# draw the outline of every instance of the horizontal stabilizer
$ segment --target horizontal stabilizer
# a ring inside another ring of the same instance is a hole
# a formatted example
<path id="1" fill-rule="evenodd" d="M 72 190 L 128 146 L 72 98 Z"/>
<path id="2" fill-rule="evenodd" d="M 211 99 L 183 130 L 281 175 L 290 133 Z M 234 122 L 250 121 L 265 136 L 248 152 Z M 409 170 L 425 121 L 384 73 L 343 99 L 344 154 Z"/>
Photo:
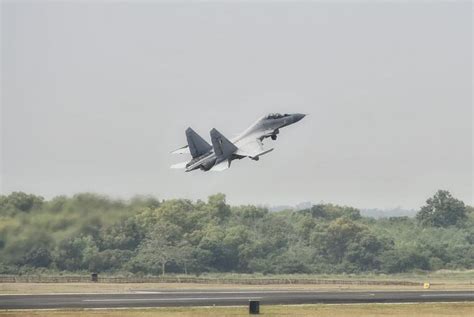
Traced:
<path id="1" fill-rule="evenodd" d="M 175 169 L 182 169 L 186 168 L 186 166 L 187 162 L 180 162 L 182 163 L 178 163 L 173 165 L 172 164 L 170 168 Z"/>
<path id="2" fill-rule="evenodd" d="M 188 154 L 190 153 L 188 145 L 186 145 L 182 147 L 175 150 L 170 153 L 174 154 Z"/>

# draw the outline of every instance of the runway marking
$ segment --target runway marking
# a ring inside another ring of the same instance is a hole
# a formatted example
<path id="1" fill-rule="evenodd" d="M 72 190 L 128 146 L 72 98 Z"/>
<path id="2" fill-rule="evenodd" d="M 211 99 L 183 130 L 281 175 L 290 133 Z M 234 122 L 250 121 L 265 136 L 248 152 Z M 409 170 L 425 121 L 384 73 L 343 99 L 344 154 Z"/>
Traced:
<path id="1" fill-rule="evenodd" d="M 188 291 L 190 292 L 183 291 L 185 292 L 178 291 L 174 292 L 160 291 L 133 291 L 133 294 L 161 294 L 165 295 L 180 294 L 236 294 L 260 294 L 289 293 L 318 293 L 318 291 L 304 291 L 306 290 L 300 291 L 296 290 L 286 291 L 285 290 L 279 291 L 254 291 L 248 290 L 250 291 Z"/>
<path id="2" fill-rule="evenodd" d="M 194 300 L 192 301 L 199 300 L 245 300 L 256 299 L 260 299 L 263 297 L 209 297 L 207 298 L 170 298 L 162 299 L 152 298 L 148 299 L 142 298 L 136 298 L 114 299 L 86 299 L 81 301 L 86 302 L 112 302 L 121 301 L 119 302 L 126 301 L 185 301 Z"/>

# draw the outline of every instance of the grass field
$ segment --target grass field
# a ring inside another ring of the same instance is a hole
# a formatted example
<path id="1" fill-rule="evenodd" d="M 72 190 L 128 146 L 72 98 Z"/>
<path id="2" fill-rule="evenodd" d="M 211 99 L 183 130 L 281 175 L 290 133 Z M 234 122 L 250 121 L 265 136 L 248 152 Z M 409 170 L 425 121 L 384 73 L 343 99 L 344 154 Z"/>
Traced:
<path id="1" fill-rule="evenodd" d="M 474 290 L 474 270 L 467 271 L 440 271 L 428 273 L 412 273 L 388 275 L 373 274 L 359 275 L 282 275 L 264 276 L 256 274 L 211 274 L 201 276 L 210 280 L 206 283 L 109 283 L 94 283 L 90 282 L 78 283 L 0 283 L 0 295 L 15 294 L 73 293 L 128 293 L 137 290 L 176 289 L 224 289 L 228 288 L 249 289 L 268 289 L 317 290 L 325 291 L 332 290 L 343 290 L 347 291 L 354 290 L 418 290 L 422 286 L 388 285 L 338 284 L 282 284 L 260 285 L 235 284 L 231 283 L 225 284 L 211 281 L 215 279 L 242 280 L 269 278 L 286 279 L 311 279 L 351 281 L 391 281 L 428 282 L 432 283 L 430 290 Z"/>
<path id="2" fill-rule="evenodd" d="M 298 290 L 331 291 L 337 290 L 346 291 L 360 291 L 369 290 L 373 291 L 394 290 L 402 290 L 406 291 L 415 290 L 420 290 L 422 287 L 389 285 L 313 285 L 301 284 L 291 285 L 287 284 L 275 285 L 248 285 L 218 284 L 203 284 L 151 283 L 141 283 L 137 284 L 131 283 L 118 284 L 96 283 L 0 283 L 0 295 L 29 294 L 77 293 L 106 293 L 110 294 L 119 293 L 132 293 L 138 290 L 173 290 L 182 289 L 205 290 L 228 289 L 251 290 L 261 290 L 265 289 L 280 290 Z M 430 287 L 430 290 L 474 290 L 474 285 L 454 284 L 446 284 L 444 285 L 435 285 Z"/>
<path id="3" fill-rule="evenodd" d="M 428 272 L 418 271 L 420 272 L 388 274 L 364 273 L 352 274 L 289 274 L 267 275 L 256 273 L 252 274 L 230 273 L 206 273 L 198 276 L 178 274 L 170 274 L 165 277 L 173 280 L 197 278 L 207 280 L 234 280 L 238 281 L 247 280 L 265 280 L 269 279 L 290 280 L 309 280 L 313 279 L 318 280 L 335 280 L 358 281 L 396 281 L 419 282 L 429 281 L 433 283 L 455 283 L 474 284 L 474 270 L 464 270 L 460 271 L 448 270 L 437 270 L 439 271 Z M 33 272 L 18 276 L 19 278 L 28 276 L 33 277 L 33 282 L 35 277 L 62 277 L 66 276 L 81 277 L 85 280 L 90 279 L 90 273 L 86 272 L 79 273 L 49 272 Z M 122 274 L 118 273 L 113 274 L 101 273 L 98 278 L 117 278 L 127 280 L 131 282 L 138 277 L 126 273 Z M 10 275 L 0 275 L 0 282 L 4 276 L 12 276 Z M 158 275 L 151 278 L 160 278 Z M 147 280 L 147 277 L 142 278 Z"/>
<path id="4" fill-rule="evenodd" d="M 359 280 L 382 281 L 390 280 L 393 281 L 404 281 L 423 282 L 428 280 L 434 283 L 457 283 L 461 282 L 474 284 L 474 270 L 464 270 L 460 271 L 452 270 L 437 270 L 439 271 L 427 272 L 415 272 L 407 273 L 385 274 L 377 274 L 373 273 L 363 274 L 299 274 L 277 275 L 249 274 L 227 273 L 218 273 L 202 274 L 200 277 L 237 279 L 242 278 L 269 278 L 292 279 L 324 279 L 347 280 Z"/>
<path id="5" fill-rule="evenodd" d="M 190 289 L 201 290 L 224 289 L 255 290 L 261 289 L 284 290 L 303 290 L 326 291 L 336 290 L 347 291 L 360 291 L 369 290 L 373 291 L 394 290 L 420 290 L 422 287 L 389 285 L 313 285 L 301 284 L 291 285 L 287 284 L 273 285 L 244 285 L 222 284 L 210 284 L 146 283 L 141 283 L 137 284 L 131 283 L 114 284 L 100 283 L 0 283 L 0 295 L 29 294 L 75 293 L 130 293 L 139 290 L 163 290 Z M 452 284 L 434 285 L 429 290 L 474 290 L 474 285 Z"/>
<path id="6" fill-rule="evenodd" d="M 352 305 L 308 305 L 288 306 L 284 305 L 266 306 L 261 306 L 261 316 L 316 316 L 321 317 L 388 316 L 408 316 L 425 317 L 448 316 L 466 316 L 470 317 L 474 316 L 474 303 L 441 303 L 431 304 L 422 303 L 418 304 L 374 304 Z M 98 317 L 110 317 L 114 316 L 119 317 L 161 317 L 165 316 L 174 317 L 192 317 L 249 316 L 248 312 L 246 307 L 205 307 L 203 308 L 165 308 L 143 309 L 99 310 L 82 310 L 6 311 L 0 311 L 0 316 L 17 317 L 41 317 L 45 316 L 58 317 L 83 317 L 87 316 Z"/>

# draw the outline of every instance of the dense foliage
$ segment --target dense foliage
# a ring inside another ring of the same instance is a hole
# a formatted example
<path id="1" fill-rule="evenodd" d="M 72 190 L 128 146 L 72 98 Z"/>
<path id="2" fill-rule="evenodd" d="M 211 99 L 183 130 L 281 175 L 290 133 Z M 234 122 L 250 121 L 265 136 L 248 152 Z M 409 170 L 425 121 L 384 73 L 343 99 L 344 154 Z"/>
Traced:
<path id="1" fill-rule="evenodd" d="M 416 218 L 400 217 L 377 219 L 362 217 L 358 209 L 327 204 L 314 205 L 307 210 L 270 212 L 265 208 L 254 206 L 227 206 L 223 193 L 210 196 L 207 202 L 180 199 L 161 201 L 147 197 L 137 197 L 127 202 L 87 193 L 70 197 L 60 196 L 47 201 L 41 197 L 18 192 L 0 198 L 0 273 L 20 273 L 30 270 L 69 271 L 126 272 L 145 274 L 222 272 L 301 273 L 331 273 L 382 272 L 389 273 L 425 270 L 474 268 L 474 210 L 444 191 L 438 191 L 421 209 Z"/>

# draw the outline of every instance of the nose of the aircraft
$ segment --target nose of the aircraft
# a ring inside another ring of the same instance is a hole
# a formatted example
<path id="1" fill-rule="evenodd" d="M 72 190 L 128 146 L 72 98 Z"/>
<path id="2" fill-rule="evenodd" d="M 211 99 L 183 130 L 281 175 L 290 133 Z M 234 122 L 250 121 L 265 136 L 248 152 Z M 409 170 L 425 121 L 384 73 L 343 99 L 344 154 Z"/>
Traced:
<path id="1" fill-rule="evenodd" d="M 306 115 L 307 114 L 296 113 L 292 115 L 294 116 L 294 122 L 297 122 L 304 118 Z"/>

